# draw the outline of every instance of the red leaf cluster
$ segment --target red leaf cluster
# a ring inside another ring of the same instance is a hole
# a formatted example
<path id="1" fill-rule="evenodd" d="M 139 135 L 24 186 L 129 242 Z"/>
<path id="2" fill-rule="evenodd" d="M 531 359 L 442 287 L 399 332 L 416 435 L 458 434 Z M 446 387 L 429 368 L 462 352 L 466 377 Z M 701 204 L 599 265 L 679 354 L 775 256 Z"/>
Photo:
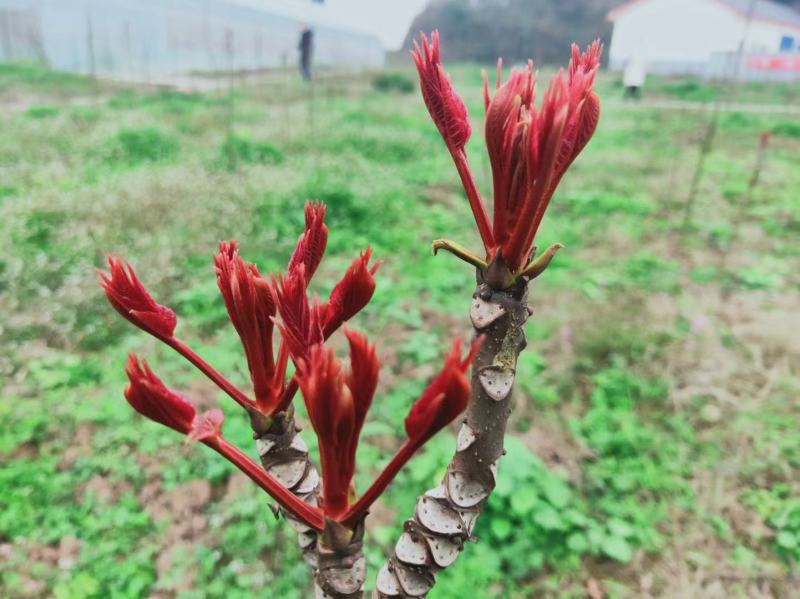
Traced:
<path id="1" fill-rule="evenodd" d="M 485 138 L 493 175 L 493 217 L 490 225 L 463 149 L 469 135 L 469 123 L 463 103 L 452 88 L 441 67 L 438 32 L 433 32 L 431 45 L 423 34 L 412 55 L 419 73 L 423 98 L 433 120 L 450 150 L 465 188 L 489 261 L 500 255 L 513 274 L 522 272 L 529 262 L 533 241 L 547 207 L 563 175 L 591 138 L 598 124 L 600 105 L 593 88 L 603 46 L 597 40 L 582 53 L 574 44 L 569 67 L 552 78 L 544 94 L 540 107 L 536 107 L 536 78 L 531 61 L 524 69 L 512 69 L 507 81 L 502 82 L 502 61 L 498 61 L 498 72 L 494 95 L 490 96 L 488 79 L 485 77 L 484 94 L 486 113 Z"/>
<path id="2" fill-rule="evenodd" d="M 535 79 L 532 62 L 523 70 L 512 70 L 508 80 L 501 85 L 500 77 L 502 62 L 498 66 L 498 77 L 495 95 L 490 99 L 488 79 L 485 79 L 486 128 L 485 133 L 494 179 L 494 239 L 506 262 L 515 271 L 524 268 L 536 233 L 555 189 L 566 171 L 591 138 L 599 121 L 599 99 L 592 89 L 603 47 L 596 41 L 582 54 L 574 44 L 568 72 L 561 71 L 552 78 L 539 108 L 535 106 Z"/>
<path id="3" fill-rule="evenodd" d="M 219 252 L 214 258 L 218 286 L 226 306 L 229 317 L 241 340 L 245 353 L 254 389 L 255 398 L 259 408 L 268 413 L 273 409 L 278 398 L 277 393 L 283 382 L 282 374 L 279 381 L 275 380 L 276 371 L 273 353 L 273 319 L 276 314 L 276 304 L 269 283 L 263 279 L 254 264 L 244 262 L 239 255 L 238 246 L 234 240 L 229 243 L 221 242 L 219 246 Z"/>
<path id="4" fill-rule="evenodd" d="M 343 515 L 349 506 L 355 467 L 356 451 L 361 430 L 377 386 L 379 366 L 374 347 L 369 345 L 366 338 L 352 331 L 345 331 L 350 347 L 350 371 L 345 371 L 331 349 L 325 349 L 321 343 L 311 349 L 308 360 L 299 362 L 299 383 L 311 422 L 319 441 L 323 482 L 323 508 L 326 516 L 336 520 Z"/>

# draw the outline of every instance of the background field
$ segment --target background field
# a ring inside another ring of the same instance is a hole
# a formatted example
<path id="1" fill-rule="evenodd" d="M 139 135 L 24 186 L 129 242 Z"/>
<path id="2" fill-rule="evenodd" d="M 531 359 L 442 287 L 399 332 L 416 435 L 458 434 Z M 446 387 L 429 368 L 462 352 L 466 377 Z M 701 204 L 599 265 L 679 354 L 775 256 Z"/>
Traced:
<path id="1" fill-rule="evenodd" d="M 473 285 L 470 269 L 446 255 L 430 256 L 430 240 L 446 236 L 477 249 L 471 218 L 448 156 L 416 93 L 411 73 L 325 77 L 309 89 L 278 75 L 257 86 L 197 94 L 115 87 L 25 66 L 0 66 L 0 377 L 0 597 L 104 597 L 307 597 L 308 574 L 285 527 L 273 520 L 264 496 L 214 454 L 136 416 L 122 398 L 124 359 L 131 350 L 147 356 L 160 376 L 204 406 L 223 406 L 227 435 L 253 454 L 247 423 L 228 399 L 177 357 L 115 315 L 102 296 L 95 272 L 109 253 L 126 256 L 159 301 L 177 310 L 180 332 L 207 359 L 244 386 L 247 368 L 216 287 L 211 258 L 219 240 L 237 238 L 245 256 L 265 271 L 283 268 L 302 225 L 302 203 L 309 197 L 329 203 L 330 248 L 314 289 L 325 295 L 355 255 L 369 243 L 382 263 L 375 300 L 353 324 L 376 340 L 385 367 L 359 456 L 358 486 L 363 490 L 400 441 L 403 415 L 437 367 L 453 336 L 469 334 L 467 312 Z M 604 75 L 599 90 L 605 105 L 598 134 L 562 184 L 542 229 L 540 244 L 565 243 L 550 270 L 532 286 L 528 349 L 521 358 L 512 429 L 495 494 L 459 564 L 443 575 L 432 597 L 753 597 L 790 597 L 800 584 L 800 436 L 798 432 L 800 377 L 800 120 L 797 116 L 661 109 L 622 102 L 619 82 Z M 369 520 L 370 582 L 418 494 L 438 482 L 455 442 L 450 430 L 439 436 L 403 473 Z M 482 190 L 490 191 L 490 170 L 483 152 L 479 67 L 454 68 L 454 79 L 467 98 L 476 130 L 469 154 Z M 723 91 L 691 80 L 652 80 L 647 98 L 710 101 Z M 742 101 L 798 105 L 796 88 L 748 86 L 737 92 Z M 683 215 L 701 149 L 713 118 L 718 120 L 687 227 Z M 758 185 L 748 190 L 762 132 L 772 133 Z"/>

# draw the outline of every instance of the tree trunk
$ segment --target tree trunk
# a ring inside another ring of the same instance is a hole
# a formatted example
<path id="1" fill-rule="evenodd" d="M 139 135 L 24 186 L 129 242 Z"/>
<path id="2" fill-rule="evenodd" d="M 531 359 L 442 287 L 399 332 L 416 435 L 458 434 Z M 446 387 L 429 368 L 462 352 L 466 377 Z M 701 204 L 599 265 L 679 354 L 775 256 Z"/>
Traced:
<path id="1" fill-rule="evenodd" d="M 472 396 L 466 412 L 466 417 L 458 435 L 456 452 L 440 486 L 428 491 L 418 499 L 414 515 L 404 523 L 404 531 L 397 543 L 393 554 L 378 574 L 377 594 L 381 599 L 425 597 L 435 583 L 436 574 L 453 563 L 466 542 L 473 539 L 472 532 L 476 520 L 494 487 L 498 461 L 504 453 L 503 443 L 510 407 L 517 357 L 526 344 L 523 327 L 529 315 L 527 303 L 527 281 L 521 279 L 505 290 L 492 289 L 478 270 L 478 284 L 470 311 L 470 318 L 477 334 L 482 334 L 485 338 L 473 364 L 472 379 Z"/>

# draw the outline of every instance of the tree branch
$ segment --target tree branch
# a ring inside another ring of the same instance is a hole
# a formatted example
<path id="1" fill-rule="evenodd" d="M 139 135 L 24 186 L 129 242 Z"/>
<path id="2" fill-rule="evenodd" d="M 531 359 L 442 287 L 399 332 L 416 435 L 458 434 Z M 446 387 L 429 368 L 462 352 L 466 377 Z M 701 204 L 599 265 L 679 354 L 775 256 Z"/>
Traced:
<path id="1" fill-rule="evenodd" d="M 483 279 L 482 272 L 478 270 L 478 284 L 470 311 L 470 315 L 476 334 L 483 334 L 485 339 L 474 362 L 472 374 L 472 395 L 457 442 L 457 449 L 440 486 L 428 491 L 418 499 L 414 515 L 404 523 L 404 529 L 392 555 L 378 574 L 377 595 L 380 599 L 425 597 L 434 585 L 437 573 L 454 563 L 465 542 L 471 539 L 475 522 L 494 487 L 498 461 L 504 453 L 503 442 L 509 413 L 517 357 L 526 344 L 523 327 L 529 315 L 527 304 L 527 282 L 520 279 L 510 288 L 503 290 L 492 289 Z"/>

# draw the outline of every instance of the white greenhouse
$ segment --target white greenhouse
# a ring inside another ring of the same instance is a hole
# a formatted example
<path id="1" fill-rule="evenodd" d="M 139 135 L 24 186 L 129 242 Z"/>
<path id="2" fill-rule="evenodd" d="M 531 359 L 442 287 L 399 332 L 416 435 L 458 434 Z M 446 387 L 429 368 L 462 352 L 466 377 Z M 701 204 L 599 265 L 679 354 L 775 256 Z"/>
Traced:
<path id="1" fill-rule="evenodd" d="M 384 50 L 377 37 L 331 18 L 326 5 L 308 0 L 0 0 L 0 61 L 40 60 L 56 70 L 114 76 L 119 78 L 229 70 L 244 70 L 295 65 L 297 61 L 299 33 L 304 24 L 314 30 L 314 61 L 316 65 L 344 67 L 377 67 L 384 63 Z"/>

